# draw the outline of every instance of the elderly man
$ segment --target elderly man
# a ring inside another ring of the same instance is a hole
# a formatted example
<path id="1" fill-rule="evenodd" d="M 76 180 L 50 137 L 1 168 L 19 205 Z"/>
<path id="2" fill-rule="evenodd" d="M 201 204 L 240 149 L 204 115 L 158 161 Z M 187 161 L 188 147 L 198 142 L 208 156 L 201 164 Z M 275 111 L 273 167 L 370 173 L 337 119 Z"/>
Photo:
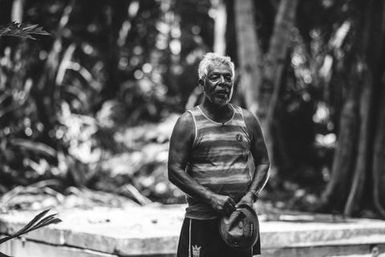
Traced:
<path id="1" fill-rule="evenodd" d="M 207 53 L 199 64 L 199 84 L 202 88 L 204 93 L 202 103 L 181 115 L 176 124 L 171 136 L 168 166 L 169 180 L 186 194 L 188 205 L 179 240 L 177 257 L 222 257 L 226 256 L 247 257 L 260 253 L 260 241 L 253 248 L 246 251 L 233 248 L 225 244 L 219 234 L 218 219 L 224 215 L 230 215 L 240 204 L 246 204 L 252 207 L 268 178 L 269 160 L 263 136 L 258 120 L 248 111 L 230 103 L 232 97 L 234 84 L 234 65 L 229 57 L 222 56 L 212 53 Z M 249 171 L 248 158 L 253 157 L 255 171 Z"/>

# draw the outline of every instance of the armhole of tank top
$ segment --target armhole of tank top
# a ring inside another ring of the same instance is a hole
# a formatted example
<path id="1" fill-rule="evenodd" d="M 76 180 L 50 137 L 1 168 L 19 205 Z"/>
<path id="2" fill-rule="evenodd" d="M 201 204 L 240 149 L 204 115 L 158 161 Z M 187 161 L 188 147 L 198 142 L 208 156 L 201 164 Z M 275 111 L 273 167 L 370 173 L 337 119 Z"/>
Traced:
<path id="1" fill-rule="evenodd" d="M 193 110 L 187 110 L 187 112 L 189 112 L 192 117 L 194 125 L 194 135 L 193 146 L 195 146 L 197 137 L 197 126 L 195 117 L 192 111 Z"/>
<path id="2" fill-rule="evenodd" d="M 243 110 L 242 108 L 238 106 L 239 107 L 237 107 L 242 117 L 242 119 L 245 129 L 245 133 L 246 133 L 248 137 L 250 142 L 251 142 L 251 137 L 248 131 L 248 129 L 245 119 L 244 115 Z"/>

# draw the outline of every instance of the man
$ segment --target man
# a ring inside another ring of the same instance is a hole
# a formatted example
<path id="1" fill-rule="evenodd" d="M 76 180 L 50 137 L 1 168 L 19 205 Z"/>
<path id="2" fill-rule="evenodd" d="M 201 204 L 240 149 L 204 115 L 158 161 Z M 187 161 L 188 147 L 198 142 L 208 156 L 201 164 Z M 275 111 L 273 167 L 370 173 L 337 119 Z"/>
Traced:
<path id="1" fill-rule="evenodd" d="M 199 64 L 199 84 L 205 93 L 201 104 L 186 112 L 178 120 L 171 135 L 168 166 L 169 180 L 186 193 L 188 205 L 180 236 L 177 253 L 177 257 L 222 257 L 226 256 L 247 257 L 252 256 L 252 250 L 240 251 L 226 245 L 219 235 L 218 219 L 224 215 L 230 215 L 239 204 L 246 204 L 252 207 L 268 178 L 269 160 L 260 126 L 256 118 L 248 111 L 230 103 L 233 92 L 234 82 L 234 65 L 229 58 L 212 53 L 207 53 Z M 255 170 L 254 177 L 249 169 L 248 160 L 250 153 L 254 161 Z M 258 241 L 254 248 L 254 254 L 260 254 L 260 244 Z"/>

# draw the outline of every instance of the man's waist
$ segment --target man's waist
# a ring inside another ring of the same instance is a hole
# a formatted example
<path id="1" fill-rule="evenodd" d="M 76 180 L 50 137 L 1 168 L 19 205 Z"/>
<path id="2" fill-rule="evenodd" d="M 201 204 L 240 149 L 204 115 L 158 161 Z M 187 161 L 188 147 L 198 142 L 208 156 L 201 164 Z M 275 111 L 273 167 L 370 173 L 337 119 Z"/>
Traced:
<path id="1" fill-rule="evenodd" d="M 214 210 L 209 204 L 196 199 L 189 196 L 186 196 L 188 206 L 186 209 L 186 215 L 184 215 L 188 218 L 204 220 L 213 219 L 218 217 L 219 213 Z M 230 196 L 236 203 L 239 202 L 242 197 L 243 197 L 244 193 L 234 193 L 230 194 L 224 194 Z"/>
<path id="2" fill-rule="evenodd" d="M 202 200 L 191 197 L 187 195 L 186 196 L 186 200 L 188 204 L 188 206 L 202 206 L 202 208 L 211 208 L 211 206 L 207 203 L 203 202 Z M 246 192 L 232 193 L 214 192 L 221 195 L 230 196 L 236 203 L 240 201 L 243 196 L 244 196 Z"/>

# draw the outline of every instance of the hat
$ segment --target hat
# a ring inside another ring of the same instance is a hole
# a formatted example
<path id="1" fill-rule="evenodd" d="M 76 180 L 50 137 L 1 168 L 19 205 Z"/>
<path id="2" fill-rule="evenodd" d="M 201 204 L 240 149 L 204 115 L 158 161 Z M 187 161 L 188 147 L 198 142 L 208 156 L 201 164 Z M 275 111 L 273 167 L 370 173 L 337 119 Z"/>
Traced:
<path id="1" fill-rule="evenodd" d="M 249 205 L 243 204 L 238 207 L 230 216 L 221 218 L 219 228 L 221 237 L 225 242 L 228 245 L 234 248 L 241 249 L 251 249 L 257 241 L 259 237 L 259 224 L 257 215 L 255 211 Z"/>

